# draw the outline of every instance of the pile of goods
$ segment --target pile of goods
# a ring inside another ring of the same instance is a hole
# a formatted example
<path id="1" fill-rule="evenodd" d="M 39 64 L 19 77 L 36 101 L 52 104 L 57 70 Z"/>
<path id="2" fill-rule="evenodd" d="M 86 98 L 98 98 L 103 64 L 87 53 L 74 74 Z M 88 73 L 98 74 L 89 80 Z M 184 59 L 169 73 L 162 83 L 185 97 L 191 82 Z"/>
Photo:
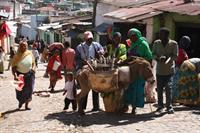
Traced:
<path id="1" fill-rule="evenodd" d="M 118 69 L 114 67 L 114 61 L 110 59 L 105 58 L 98 61 L 94 60 L 91 64 L 94 69 L 94 71 L 90 71 L 89 74 L 88 78 L 90 82 L 92 88 L 98 92 L 101 92 L 101 96 L 102 96 L 106 112 L 117 112 L 115 111 L 119 110 L 119 104 L 121 100 L 122 96 L 122 90 L 119 89 L 118 84 Z"/>

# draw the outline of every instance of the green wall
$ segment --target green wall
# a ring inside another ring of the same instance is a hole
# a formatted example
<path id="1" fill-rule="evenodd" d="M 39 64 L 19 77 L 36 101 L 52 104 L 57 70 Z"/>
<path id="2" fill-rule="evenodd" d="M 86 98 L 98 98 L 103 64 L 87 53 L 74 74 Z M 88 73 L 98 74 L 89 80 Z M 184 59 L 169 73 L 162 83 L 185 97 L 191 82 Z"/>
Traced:
<path id="1" fill-rule="evenodd" d="M 160 25 L 160 20 L 159 16 L 155 16 L 153 19 L 153 39 L 151 40 L 155 40 L 156 36 L 156 33 L 158 33 L 161 26 Z"/>
<path id="2" fill-rule="evenodd" d="M 199 24 L 200 27 L 200 15 L 193 16 L 177 14 L 178 13 L 164 13 L 164 14 L 157 16 L 154 17 L 153 24 L 153 39 L 155 39 L 155 36 L 158 31 L 159 31 L 160 27 L 164 26 L 170 29 L 170 38 L 174 39 L 175 37 L 176 29 L 176 25 L 174 25 L 178 22 L 185 23 L 187 23 L 192 26 L 192 24 Z"/>

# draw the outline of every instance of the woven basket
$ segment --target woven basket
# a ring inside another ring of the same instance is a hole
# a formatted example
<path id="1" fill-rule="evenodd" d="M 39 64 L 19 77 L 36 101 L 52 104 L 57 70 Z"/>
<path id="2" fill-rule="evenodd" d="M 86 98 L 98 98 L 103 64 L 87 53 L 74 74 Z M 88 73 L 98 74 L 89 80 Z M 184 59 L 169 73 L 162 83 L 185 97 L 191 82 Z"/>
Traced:
<path id="1" fill-rule="evenodd" d="M 118 70 L 114 70 L 112 71 L 108 71 L 104 72 L 100 71 L 99 73 L 99 71 L 89 72 L 88 79 L 91 85 L 92 89 L 98 92 L 110 92 L 118 89 Z"/>

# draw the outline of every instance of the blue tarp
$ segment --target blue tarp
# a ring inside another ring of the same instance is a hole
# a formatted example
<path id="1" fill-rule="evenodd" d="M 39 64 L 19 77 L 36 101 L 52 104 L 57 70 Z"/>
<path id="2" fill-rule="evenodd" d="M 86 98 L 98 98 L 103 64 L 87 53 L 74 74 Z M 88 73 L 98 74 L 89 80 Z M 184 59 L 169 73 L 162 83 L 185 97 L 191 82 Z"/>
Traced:
<path id="1" fill-rule="evenodd" d="M 103 23 L 99 25 L 92 30 L 94 31 L 102 33 L 105 33 L 106 32 L 108 28 L 112 26 L 111 24 Z"/>

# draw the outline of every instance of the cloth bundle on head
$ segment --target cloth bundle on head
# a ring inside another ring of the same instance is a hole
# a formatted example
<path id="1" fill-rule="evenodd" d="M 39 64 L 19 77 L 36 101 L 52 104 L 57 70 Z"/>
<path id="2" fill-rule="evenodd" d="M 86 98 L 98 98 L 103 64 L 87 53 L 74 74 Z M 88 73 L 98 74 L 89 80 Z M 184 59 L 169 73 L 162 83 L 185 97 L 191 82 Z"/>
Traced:
<path id="1" fill-rule="evenodd" d="M 84 33 L 84 38 L 85 40 L 92 39 L 93 39 L 93 35 L 92 32 L 88 31 L 87 31 L 85 32 Z"/>

